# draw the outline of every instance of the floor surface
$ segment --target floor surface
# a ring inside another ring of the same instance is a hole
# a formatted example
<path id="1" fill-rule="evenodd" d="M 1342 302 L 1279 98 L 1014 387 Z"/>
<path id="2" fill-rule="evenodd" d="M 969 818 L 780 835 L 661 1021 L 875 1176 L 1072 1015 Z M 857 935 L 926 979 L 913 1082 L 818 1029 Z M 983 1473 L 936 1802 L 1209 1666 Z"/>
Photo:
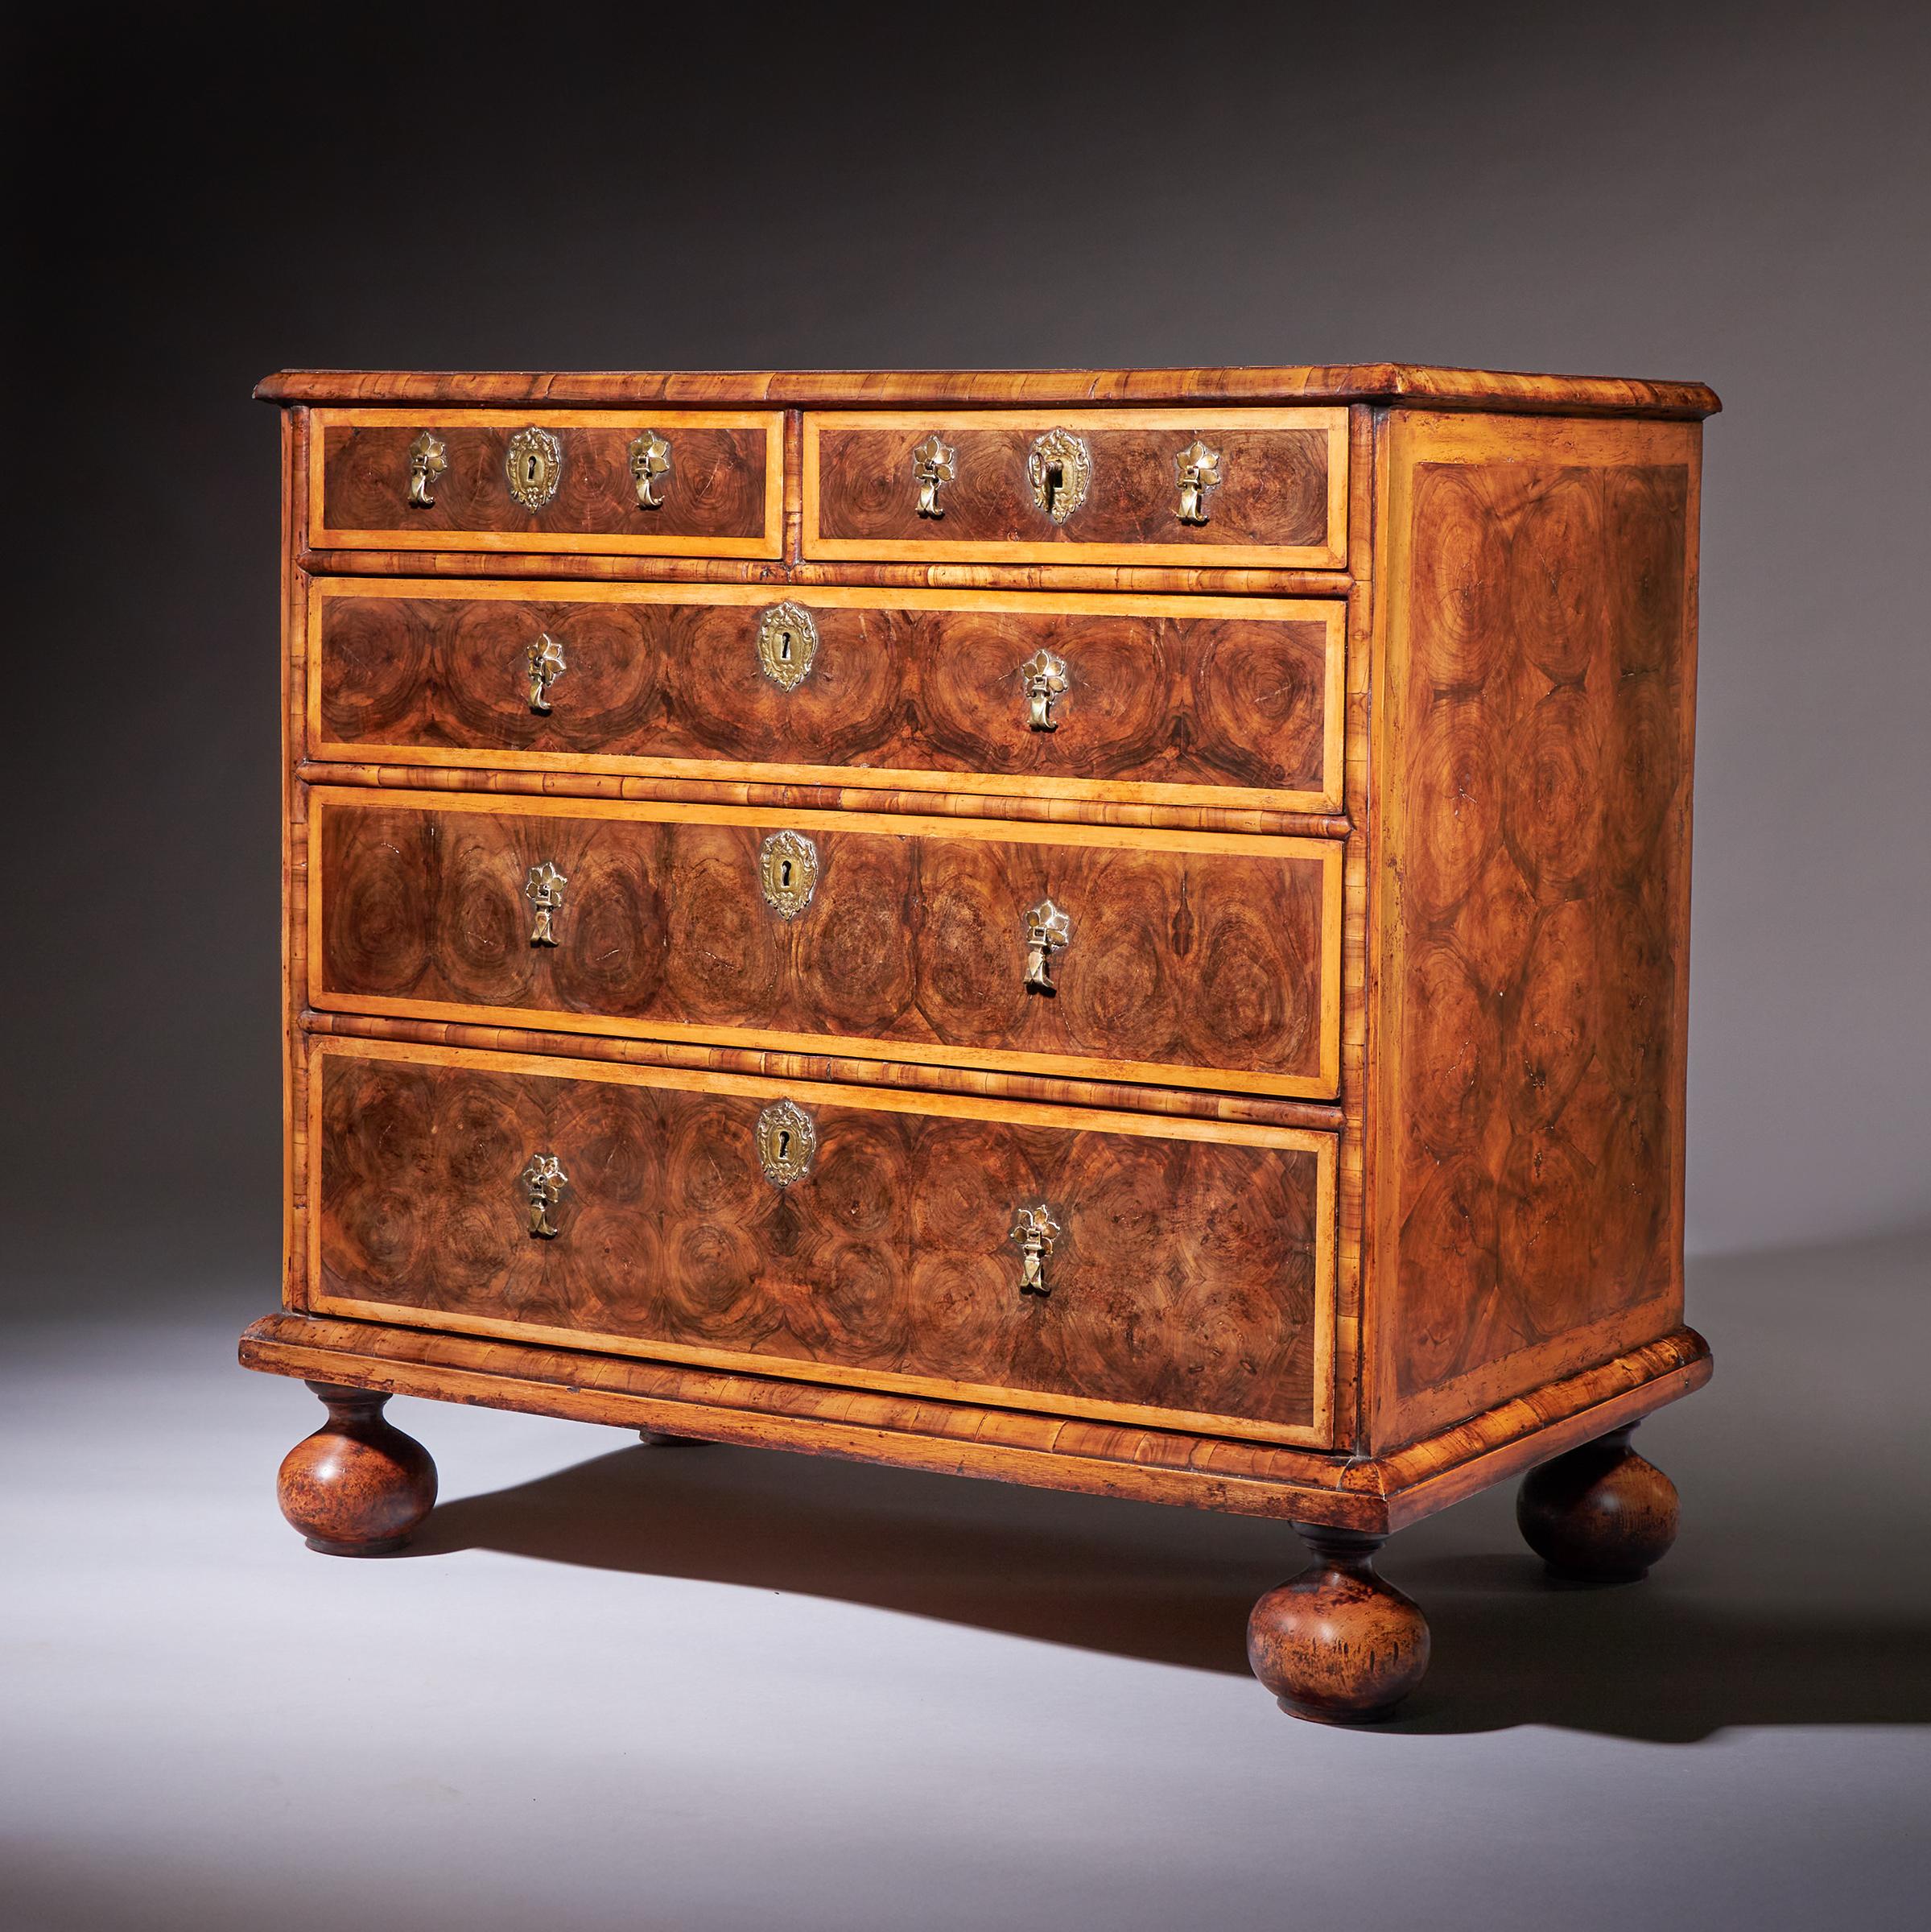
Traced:
<path id="1" fill-rule="evenodd" d="M 1269 1524 L 732 1448 L 646 1449 L 617 1430 L 398 1400 L 390 1414 L 437 1457 L 445 1501 L 411 1553 L 358 1563 L 309 1554 L 275 1513 L 275 1464 L 321 1412 L 299 1385 L 237 1370 L 233 1337 L 269 1291 L 238 1278 L 183 1290 L 111 1245 L 26 1282 L 5 1349 L 0 1918 L 7 1932 L 179 1931 L 662 1927 L 695 1932 L 1251 1928 L 1301 1923 L 1427 1928 L 1788 1927 L 1917 1922 L 1931 1874 L 1931 1443 L 1923 1392 L 1931 1338 L 1931 1245 L 1903 1241 L 1703 1262 L 1693 1269 L 1690 1310 L 1719 1360 L 1711 1387 L 1646 1424 L 1637 1442 L 1683 1489 L 1682 1539 L 1647 1583 L 1593 1593 L 1551 1587 L 1515 1536 L 1508 1491 L 1487 1494 L 1401 1534 L 1384 1566 L 1430 1616 L 1435 1663 L 1405 1719 L 1375 1733 L 1332 1731 L 1286 1719 L 1244 1671 L 1241 1630 L 1250 1600 L 1298 1563 L 1290 1538 Z"/>

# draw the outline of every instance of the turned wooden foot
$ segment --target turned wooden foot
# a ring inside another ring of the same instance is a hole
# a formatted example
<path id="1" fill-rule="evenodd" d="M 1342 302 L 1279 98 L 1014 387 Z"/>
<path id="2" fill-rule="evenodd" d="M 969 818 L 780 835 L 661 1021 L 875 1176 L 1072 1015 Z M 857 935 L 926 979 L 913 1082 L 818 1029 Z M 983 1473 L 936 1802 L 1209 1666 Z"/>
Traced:
<path id="1" fill-rule="evenodd" d="M 658 1447 L 703 1446 L 703 1439 L 643 1427 L 637 1431 L 641 1443 L 646 1446 Z"/>
<path id="2" fill-rule="evenodd" d="M 1669 1550 L 1676 1538 L 1680 1518 L 1677 1492 L 1669 1477 L 1628 1446 L 1633 1423 L 1534 1468 L 1524 1480 L 1517 1497 L 1517 1521 L 1525 1538 L 1555 1575 L 1574 1580 L 1608 1584 L 1637 1580 Z"/>
<path id="3" fill-rule="evenodd" d="M 328 1408 L 328 1422 L 289 1452 L 279 1472 L 278 1497 L 283 1515 L 314 1550 L 336 1555 L 378 1555 L 400 1548 L 433 1507 L 438 1480 L 432 1459 L 424 1447 L 382 1418 L 385 1393 L 314 1381 L 307 1385 Z"/>
<path id="4" fill-rule="evenodd" d="M 1373 1559 L 1384 1538 L 1349 1530 L 1295 1524 L 1317 1560 L 1309 1569 L 1260 1598 L 1250 1616 L 1248 1635 L 1249 1666 L 1285 1711 L 1298 1716 L 1336 1724 L 1369 1724 L 1386 1718 L 1421 1679 L 1430 1657 L 1430 1632 L 1420 1608 L 1376 1573 Z"/>

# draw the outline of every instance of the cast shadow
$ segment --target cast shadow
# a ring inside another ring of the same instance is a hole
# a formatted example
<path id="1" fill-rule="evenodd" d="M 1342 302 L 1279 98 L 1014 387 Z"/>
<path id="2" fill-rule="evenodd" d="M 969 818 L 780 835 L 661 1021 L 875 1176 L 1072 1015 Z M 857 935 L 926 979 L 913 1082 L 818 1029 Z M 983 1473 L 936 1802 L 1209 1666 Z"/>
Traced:
<path id="1" fill-rule="evenodd" d="M 544 1561 L 815 1596 L 1186 1668 L 1244 1674 L 1244 1625 L 1253 1600 L 1302 1563 L 1300 1546 L 1282 1525 L 721 1446 L 637 1447 L 596 1457 L 532 1482 L 441 1506 L 412 1546 L 416 1555 L 485 1548 Z M 1728 1726 L 1931 1723 L 1931 1624 L 1921 1619 L 1761 1612 L 1672 1587 L 1665 1579 L 1610 1590 L 1554 1586 L 1528 1551 L 1401 1555 L 1397 1542 L 1384 1568 L 1424 1606 L 1434 1636 L 1430 1677 L 1387 1733 L 1462 1733 L 1539 1724 L 1658 1742 L 1697 1742 Z"/>

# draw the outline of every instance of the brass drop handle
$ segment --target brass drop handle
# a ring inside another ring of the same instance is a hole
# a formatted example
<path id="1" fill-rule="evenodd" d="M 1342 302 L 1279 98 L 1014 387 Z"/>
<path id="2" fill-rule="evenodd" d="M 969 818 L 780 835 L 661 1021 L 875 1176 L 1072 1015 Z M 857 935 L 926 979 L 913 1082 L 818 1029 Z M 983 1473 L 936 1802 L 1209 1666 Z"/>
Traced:
<path id="1" fill-rule="evenodd" d="M 563 908 L 567 879 L 551 861 L 547 860 L 529 869 L 524 892 L 534 908 L 534 919 L 529 943 L 532 945 L 555 946 L 559 943 L 555 925 L 555 916 Z"/>
<path id="2" fill-rule="evenodd" d="M 1052 1291 L 1044 1267 L 1062 1231 L 1047 1205 L 1019 1207 L 1009 1238 L 1019 1245 L 1021 1256 L 1018 1292 L 1044 1298 Z"/>
<path id="3" fill-rule="evenodd" d="M 570 1183 L 555 1154 L 540 1151 L 532 1155 L 518 1179 L 526 1195 L 528 1233 L 534 1238 L 553 1239 L 559 1232 L 557 1216 L 562 1195 Z"/>
<path id="4" fill-rule="evenodd" d="M 526 654 L 529 709 L 534 713 L 549 714 L 552 708 L 548 696 L 551 686 L 567 668 L 561 643 L 547 634 L 542 634 L 529 645 Z"/>
<path id="5" fill-rule="evenodd" d="M 653 430 L 646 430 L 633 440 L 629 449 L 629 469 L 638 508 L 653 510 L 662 508 L 665 500 L 662 489 L 674 466 L 671 448 L 668 440 Z"/>
<path id="6" fill-rule="evenodd" d="M 935 433 L 930 435 L 914 452 L 912 459 L 914 477 L 918 485 L 918 515 L 924 518 L 942 519 L 945 513 L 938 499 L 940 486 L 955 479 L 957 453 Z"/>
<path id="7" fill-rule="evenodd" d="M 1064 949 L 1070 943 L 1070 917 L 1047 898 L 1026 914 L 1026 958 L 1025 984 L 1025 990 L 1053 996 L 1058 990 L 1050 975 L 1050 953 Z"/>
<path id="8" fill-rule="evenodd" d="M 406 502 L 411 508 L 433 508 L 435 504 L 433 485 L 448 468 L 446 444 L 427 430 L 418 435 L 409 447 L 411 470 Z"/>
<path id="9" fill-rule="evenodd" d="M 1056 732 L 1058 722 L 1052 715 L 1052 704 L 1069 687 L 1068 667 L 1064 660 L 1043 646 L 1020 667 L 1029 704 L 1029 729 L 1034 732 Z"/>
<path id="10" fill-rule="evenodd" d="M 1223 459 L 1220 454 L 1198 439 L 1174 457 L 1179 493 L 1176 516 L 1182 524 L 1202 526 L 1208 522 L 1207 493 L 1219 487 L 1222 481 Z"/>
<path id="11" fill-rule="evenodd" d="M 1054 427 L 1034 440 L 1027 459 L 1027 474 L 1035 502 L 1056 526 L 1064 524 L 1086 500 L 1092 475 L 1092 458 L 1087 444 L 1079 436 L 1062 427 Z"/>

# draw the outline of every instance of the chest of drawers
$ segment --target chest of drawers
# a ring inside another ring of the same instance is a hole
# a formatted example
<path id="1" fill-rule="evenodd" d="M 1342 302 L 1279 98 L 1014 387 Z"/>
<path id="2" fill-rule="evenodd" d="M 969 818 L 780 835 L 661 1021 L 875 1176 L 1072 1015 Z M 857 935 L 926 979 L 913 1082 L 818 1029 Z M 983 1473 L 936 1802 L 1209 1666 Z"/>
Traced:
<path id="1" fill-rule="evenodd" d="M 1520 1476 L 1523 1532 L 1558 1571 L 1607 1581 L 1640 1575 L 1674 1536 L 1675 1490 L 1628 1440 L 1641 1417 L 1708 1377 L 1707 1348 L 1681 1321 L 1683 1098 L 1700 423 L 1718 404 L 1701 386 L 1371 366 L 985 374 L 280 374 L 261 386 L 283 422 L 287 1241 L 283 1305 L 243 1336 L 246 1365 L 307 1380 L 329 1418 L 283 1465 L 282 1507 L 315 1548 L 347 1554 L 394 1548 L 434 1504 L 434 1465 L 381 1411 L 394 1392 L 634 1426 L 649 1440 L 749 1443 L 1278 1517 L 1314 1560 L 1254 1608 L 1254 1670 L 1292 1712 L 1355 1722 L 1391 1710 L 1426 1666 L 1426 1622 L 1373 1561 L 1393 1530 L 1485 1485 Z"/>

